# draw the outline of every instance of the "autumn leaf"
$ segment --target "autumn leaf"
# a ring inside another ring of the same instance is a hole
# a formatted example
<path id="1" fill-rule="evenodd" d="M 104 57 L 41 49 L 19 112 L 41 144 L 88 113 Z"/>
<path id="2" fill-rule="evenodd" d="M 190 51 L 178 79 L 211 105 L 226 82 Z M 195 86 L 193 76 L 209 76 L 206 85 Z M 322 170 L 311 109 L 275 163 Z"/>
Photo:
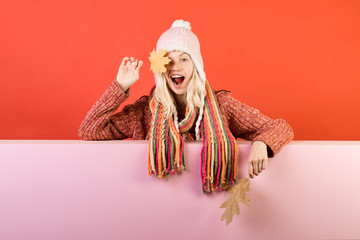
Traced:
<path id="1" fill-rule="evenodd" d="M 227 191 L 231 193 L 230 197 L 219 207 L 222 208 L 226 208 L 225 212 L 224 213 L 221 218 L 222 222 L 225 218 L 226 220 L 226 225 L 228 225 L 232 221 L 234 214 L 235 214 L 239 215 L 240 211 L 239 206 L 239 201 L 243 202 L 246 206 L 250 206 L 249 204 L 249 200 L 246 194 L 247 191 L 250 191 L 250 182 L 248 178 L 244 178 L 227 190 Z"/>
<path id="2" fill-rule="evenodd" d="M 166 72 L 166 68 L 165 65 L 167 65 L 171 60 L 167 57 L 164 56 L 167 54 L 166 50 L 161 50 L 157 52 L 156 53 L 154 49 L 150 54 L 150 55 L 149 59 L 151 64 L 150 69 L 151 70 L 155 73 L 160 72 L 158 73 Z"/>

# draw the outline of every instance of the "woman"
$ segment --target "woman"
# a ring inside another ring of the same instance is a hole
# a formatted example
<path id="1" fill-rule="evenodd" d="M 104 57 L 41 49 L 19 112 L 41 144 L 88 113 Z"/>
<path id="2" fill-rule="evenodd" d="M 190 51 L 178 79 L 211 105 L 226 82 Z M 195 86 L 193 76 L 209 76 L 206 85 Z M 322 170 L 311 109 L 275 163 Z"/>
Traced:
<path id="1" fill-rule="evenodd" d="M 179 19 L 173 23 L 172 27 L 163 33 L 157 42 L 157 51 L 166 50 L 170 62 L 166 67 L 166 72 L 154 73 L 156 85 L 149 96 L 142 97 L 133 104 L 125 106 L 120 113 L 113 114 L 130 94 L 130 88 L 139 78 L 139 73 L 143 63 L 137 59 L 125 57 L 122 61 L 116 79 L 97 102 L 86 116 L 79 129 L 79 136 L 85 140 L 105 140 L 131 138 L 135 139 L 149 139 L 149 155 L 148 164 L 149 174 L 155 174 L 159 177 L 163 177 L 178 170 L 185 169 L 183 150 L 184 146 L 184 140 L 203 140 L 203 148 L 201 154 L 201 174 L 204 193 L 224 189 L 237 180 L 236 175 L 237 151 L 236 138 L 241 138 L 252 141 L 249 157 L 248 171 L 251 178 L 266 169 L 268 157 L 272 157 L 279 152 L 281 148 L 293 139 L 293 129 L 282 119 L 271 119 L 258 111 L 231 97 L 231 93 L 227 91 L 212 91 L 204 73 L 199 41 L 191 30 L 190 23 Z"/>

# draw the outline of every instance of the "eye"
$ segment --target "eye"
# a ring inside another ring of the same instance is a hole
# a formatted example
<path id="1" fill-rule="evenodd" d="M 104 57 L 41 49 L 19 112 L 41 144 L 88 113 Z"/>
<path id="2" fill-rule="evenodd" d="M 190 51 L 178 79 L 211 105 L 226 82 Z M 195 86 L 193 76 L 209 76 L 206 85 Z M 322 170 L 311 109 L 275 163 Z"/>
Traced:
<path id="1" fill-rule="evenodd" d="M 181 61 L 184 62 L 188 60 L 187 58 L 182 58 Z"/>

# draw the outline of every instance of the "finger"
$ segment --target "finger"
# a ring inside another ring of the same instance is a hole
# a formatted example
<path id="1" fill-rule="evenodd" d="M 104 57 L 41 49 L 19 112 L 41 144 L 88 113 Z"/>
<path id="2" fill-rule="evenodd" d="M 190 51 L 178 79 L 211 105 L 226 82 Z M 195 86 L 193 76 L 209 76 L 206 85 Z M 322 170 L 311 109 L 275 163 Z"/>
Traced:
<path id="1" fill-rule="evenodd" d="M 134 70 L 136 68 L 137 64 L 136 60 L 135 62 L 134 60 L 131 64 L 131 66 Z"/>
<path id="2" fill-rule="evenodd" d="M 258 175 L 258 161 L 253 161 L 253 167 L 254 171 L 253 171 L 256 176 Z"/>
<path id="3" fill-rule="evenodd" d="M 262 173 L 261 172 L 263 169 L 263 160 L 259 160 L 258 163 L 258 173 Z"/>
<path id="4" fill-rule="evenodd" d="M 129 59 L 128 57 L 124 57 L 121 63 L 121 65 L 125 65 L 126 61 L 130 60 Z"/>
<path id="5" fill-rule="evenodd" d="M 130 57 L 131 62 L 134 62 L 134 57 Z"/>
<path id="6" fill-rule="evenodd" d="M 267 167 L 268 158 L 266 158 L 263 162 L 263 169 L 264 171 Z"/>
<path id="7" fill-rule="evenodd" d="M 142 67 L 143 63 L 144 62 L 140 60 L 136 68 L 136 70 L 138 70 Z"/>
<path id="8" fill-rule="evenodd" d="M 253 178 L 253 167 L 251 162 L 249 162 L 248 165 L 248 173 L 250 178 Z"/>

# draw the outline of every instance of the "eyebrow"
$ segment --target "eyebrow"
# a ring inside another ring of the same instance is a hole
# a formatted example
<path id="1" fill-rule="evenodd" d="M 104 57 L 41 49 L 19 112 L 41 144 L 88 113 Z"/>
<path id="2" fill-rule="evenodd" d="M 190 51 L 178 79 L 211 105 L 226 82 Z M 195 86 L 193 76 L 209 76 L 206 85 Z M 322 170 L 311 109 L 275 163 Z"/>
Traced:
<path id="1" fill-rule="evenodd" d="M 187 55 L 185 56 L 190 57 L 190 55 L 184 52 L 184 53 L 181 54 L 177 57 L 181 57 L 183 55 Z M 168 57 L 171 58 L 173 57 Z"/>

